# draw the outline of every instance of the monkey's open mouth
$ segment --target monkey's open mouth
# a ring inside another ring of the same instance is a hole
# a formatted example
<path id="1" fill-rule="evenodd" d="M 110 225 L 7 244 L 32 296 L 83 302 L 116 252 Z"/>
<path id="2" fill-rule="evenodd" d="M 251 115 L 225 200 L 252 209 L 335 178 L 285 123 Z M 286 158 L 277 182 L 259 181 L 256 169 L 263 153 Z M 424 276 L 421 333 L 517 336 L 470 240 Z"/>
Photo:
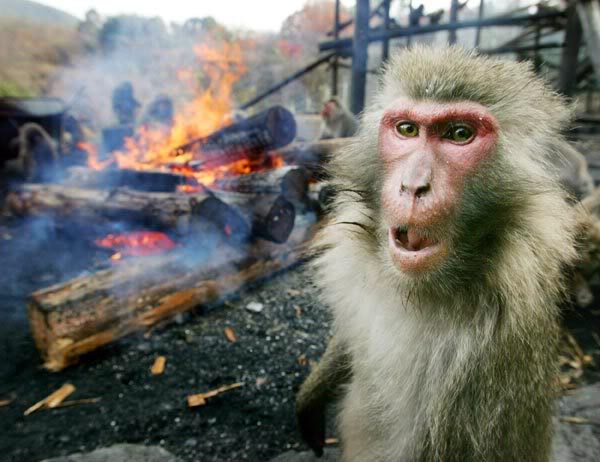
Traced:
<path id="1" fill-rule="evenodd" d="M 402 271 L 414 272 L 417 271 L 424 271 L 430 269 L 445 256 L 445 247 L 442 243 L 412 227 L 402 226 L 398 226 L 389 229 L 389 244 L 391 257 L 395 265 Z"/>
<path id="2" fill-rule="evenodd" d="M 419 251 L 436 244 L 432 239 L 422 235 L 413 228 L 397 227 L 394 232 L 394 238 L 397 245 L 409 251 Z"/>

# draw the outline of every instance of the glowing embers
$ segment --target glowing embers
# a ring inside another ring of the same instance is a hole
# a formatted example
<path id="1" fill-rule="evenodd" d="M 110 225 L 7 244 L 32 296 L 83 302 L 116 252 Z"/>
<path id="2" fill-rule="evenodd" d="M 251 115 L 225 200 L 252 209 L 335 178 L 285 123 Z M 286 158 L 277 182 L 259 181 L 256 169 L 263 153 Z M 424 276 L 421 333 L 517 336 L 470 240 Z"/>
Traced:
<path id="1" fill-rule="evenodd" d="M 127 256 L 149 256 L 161 254 L 176 248 L 176 243 L 164 233 L 155 231 L 134 231 L 130 232 L 115 234 L 110 234 L 100 239 L 95 240 L 95 244 L 101 247 L 116 251 L 111 257 L 111 261 L 118 261 Z"/>

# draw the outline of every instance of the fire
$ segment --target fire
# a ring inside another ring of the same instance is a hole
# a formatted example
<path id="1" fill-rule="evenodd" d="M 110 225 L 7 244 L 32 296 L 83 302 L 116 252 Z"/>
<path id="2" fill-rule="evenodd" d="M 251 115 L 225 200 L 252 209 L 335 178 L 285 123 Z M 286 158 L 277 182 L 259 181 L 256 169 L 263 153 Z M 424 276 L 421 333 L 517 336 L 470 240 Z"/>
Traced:
<path id="1" fill-rule="evenodd" d="M 175 153 L 176 148 L 192 140 L 206 136 L 232 121 L 227 120 L 233 109 L 233 86 L 245 73 L 247 69 L 242 57 L 242 42 L 222 43 L 221 48 L 212 48 L 203 44 L 195 46 L 193 51 L 202 67 L 202 81 L 206 83 L 195 99 L 175 114 L 173 126 L 169 129 L 141 126 L 134 137 L 126 139 L 124 149 L 113 153 L 113 158 L 103 161 L 99 161 L 97 151 L 89 142 L 80 147 L 88 152 L 89 167 L 96 169 L 102 169 L 114 162 L 121 168 L 127 168 L 139 170 L 168 170 L 180 172 L 191 177 L 198 183 L 209 185 L 213 183 L 215 179 L 227 174 L 240 174 L 251 171 L 245 160 L 210 170 L 200 171 L 187 166 L 193 159 L 191 153 Z M 176 78 L 185 85 L 191 85 L 199 78 L 191 69 L 179 69 Z"/>
<path id="2" fill-rule="evenodd" d="M 101 160 L 99 159 L 98 152 L 97 148 L 91 143 L 85 142 L 81 142 L 77 145 L 79 149 L 81 149 L 87 152 L 88 158 L 88 163 L 89 167 L 95 170 L 101 170 L 105 168 L 109 165 L 113 163 L 113 159 Z"/>
<path id="3" fill-rule="evenodd" d="M 148 256 L 155 255 L 166 252 L 173 249 L 176 245 L 174 241 L 168 237 L 165 233 L 152 231 L 136 231 L 132 232 L 117 234 L 109 234 L 103 238 L 95 240 L 96 245 L 105 248 L 112 249 L 116 251 L 111 257 L 111 260 L 118 261 L 127 256 Z"/>
<path id="4" fill-rule="evenodd" d="M 211 185 L 219 179 L 228 176 L 242 175 L 251 173 L 257 171 L 273 168 L 279 168 L 285 166 L 285 161 L 282 155 L 278 154 L 273 154 L 264 159 L 260 159 L 259 163 L 253 163 L 251 159 L 241 159 L 226 165 L 216 167 L 206 170 L 197 171 L 188 166 L 171 166 L 171 171 L 178 172 L 193 178 L 194 184 L 186 184 L 178 186 L 178 191 L 186 193 L 195 193 L 202 192 L 204 188 L 203 185 Z"/>

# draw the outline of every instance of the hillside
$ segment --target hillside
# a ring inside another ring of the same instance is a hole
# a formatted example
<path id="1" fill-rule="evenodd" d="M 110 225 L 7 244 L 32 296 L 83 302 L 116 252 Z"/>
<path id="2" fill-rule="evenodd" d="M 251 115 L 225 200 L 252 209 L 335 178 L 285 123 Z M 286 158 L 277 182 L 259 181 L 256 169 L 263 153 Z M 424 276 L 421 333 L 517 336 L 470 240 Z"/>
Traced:
<path id="1" fill-rule="evenodd" d="M 58 27 L 75 28 L 79 21 L 76 17 L 57 9 L 29 0 L 0 0 L 0 18 L 12 19 L 16 19 L 24 21 L 40 23 L 44 25 L 48 25 Z"/>

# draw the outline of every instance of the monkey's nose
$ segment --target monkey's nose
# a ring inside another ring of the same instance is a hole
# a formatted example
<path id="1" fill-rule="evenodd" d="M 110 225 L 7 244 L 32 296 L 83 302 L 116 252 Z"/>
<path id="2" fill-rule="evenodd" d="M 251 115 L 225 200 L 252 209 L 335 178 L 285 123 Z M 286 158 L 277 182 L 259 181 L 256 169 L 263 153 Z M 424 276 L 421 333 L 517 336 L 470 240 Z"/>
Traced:
<path id="1" fill-rule="evenodd" d="M 400 187 L 400 194 L 409 194 L 417 198 L 423 197 L 429 193 L 431 189 L 431 185 L 428 181 L 424 183 L 409 185 L 402 183 Z"/>

